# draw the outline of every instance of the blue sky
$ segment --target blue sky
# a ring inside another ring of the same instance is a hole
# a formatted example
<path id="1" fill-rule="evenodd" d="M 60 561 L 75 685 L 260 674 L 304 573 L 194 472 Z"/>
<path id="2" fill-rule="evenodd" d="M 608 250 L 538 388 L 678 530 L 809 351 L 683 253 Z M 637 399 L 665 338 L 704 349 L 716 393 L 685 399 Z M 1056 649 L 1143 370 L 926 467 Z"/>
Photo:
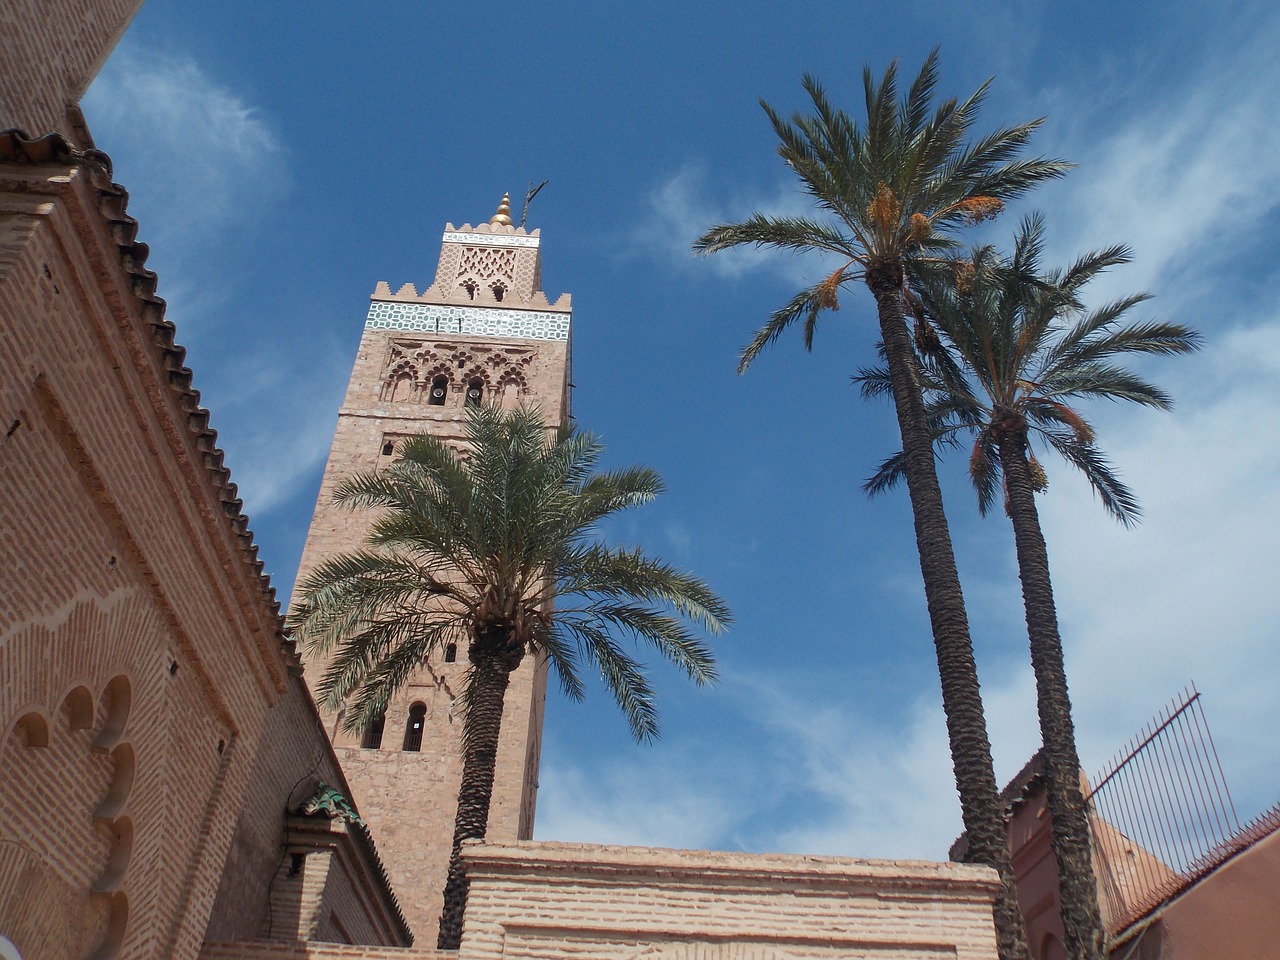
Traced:
<path id="1" fill-rule="evenodd" d="M 368 300 L 376 281 L 428 283 L 445 223 L 487 220 L 502 194 L 548 178 L 528 217 L 543 233 L 543 288 L 574 294 L 574 414 L 608 443 L 610 463 L 648 463 L 664 475 L 669 492 L 609 531 L 701 574 L 730 601 L 739 622 L 717 645 L 723 682 L 695 691 L 657 667 L 665 737 L 637 747 L 599 690 L 580 706 L 554 698 L 548 712 L 537 833 L 543 839 L 939 859 L 960 827 L 905 492 L 867 501 L 858 486 L 898 441 L 889 407 L 860 401 L 847 377 L 874 354 L 871 299 L 853 290 L 821 324 L 812 355 L 788 335 L 744 376 L 734 376 L 737 351 L 768 313 L 821 270 L 811 259 L 750 253 L 695 259 L 688 243 L 709 224 L 753 212 L 803 210 L 756 98 L 787 111 L 802 107 L 801 73 L 817 74 L 838 103 L 857 109 L 864 62 L 878 72 L 895 56 L 910 76 L 933 45 L 942 44 L 944 93 L 962 96 L 995 75 L 981 127 L 1047 116 L 1035 150 L 1077 162 L 1071 177 L 1030 197 L 983 235 L 1003 243 L 1022 212 L 1044 211 L 1054 263 L 1117 241 L 1133 245 L 1137 261 L 1095 285 L 1099 299 L 1146 288 L 1157 296 L 1146 314 L 1195 325 L 1208 341 L 1202 353 L 1143 367 L 1179 400 L 1173 415 L 1108 406 L 1091 411 L 1101 442 L 1144 503 L 1146 520 L 1134 531 L 1112 524 L 1068 467 L 1047 461 L 1052 485 L 1042 503 L 1085 767 L 1094 770 L 1190 679 L 1199 685 L 1239 812 L 1251 816 L 1280 799 L 1280 637 L 1274 542 L 1280 484 L 1280 275 L 1278 260 L 1280 12 L 1263 3 L 1125 5 L 1032 3 L 367 4 L 201 4 L 148 0 L 85 100 L 96 143 L 113 157 L 205 399 L 276 586 L 288 595 Z M 1038 742 L 1010 531 L 1003 517 L 979 518 L 958 457 L 941 466 L 1001 780 L 1014 774 Z"/>

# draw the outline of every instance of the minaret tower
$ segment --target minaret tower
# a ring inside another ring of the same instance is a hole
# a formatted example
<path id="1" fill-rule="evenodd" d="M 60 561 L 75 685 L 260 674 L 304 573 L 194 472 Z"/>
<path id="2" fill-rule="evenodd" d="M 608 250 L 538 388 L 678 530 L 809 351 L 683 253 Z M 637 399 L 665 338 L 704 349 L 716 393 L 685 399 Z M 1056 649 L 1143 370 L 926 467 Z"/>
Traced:
<path id="1" fill-rule="evenodd" d="M 391 463 L 400 439 L 424 432 L 445 439 L 460 438 L 467 405 L 536 406 L 550 425 L 562 424 L 569 416 L 570 296 L 564 293 L 552 304 L 540 289 L 540 235 L 512 225 L 507 196 L 493 218 L 475 227 L 446 225 L 435 281 L 421 294 L 408 282 L 393 293 L 386 281 L 375 287 L 301 562 L 299 582 L 326 557 L 362 545 L 369 517 L 331 504 L 333 488 L 345 476 Z M 341 731 L 342 713 L 322 708 L 321 714 L 362 813 L 371 829 L 418 944 L 435 944 L 461 774 L 460 723 L 452 703 L 461 690 L 466 655 L 449 648 L 441 658 L 427 662 L 391 703 L 382 723 L 355 735 Z M 507 695 L 488 832 L 493 840 L 527 839 L 532 835 L 546 679 L 545 664 L 528 657 L 512 678 Z M 322 659 L 306 663 L 307 678 L 314 684 L 326 665 Z"/>

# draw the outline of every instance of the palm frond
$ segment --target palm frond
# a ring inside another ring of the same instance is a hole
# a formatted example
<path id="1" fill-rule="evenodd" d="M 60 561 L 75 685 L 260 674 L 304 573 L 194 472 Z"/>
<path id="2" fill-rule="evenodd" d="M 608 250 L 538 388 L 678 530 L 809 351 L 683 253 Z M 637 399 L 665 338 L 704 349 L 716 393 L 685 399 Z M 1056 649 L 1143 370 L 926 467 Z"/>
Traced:
<path id="1" fill-rule="evenodd" d="M 1173 401 L 1165 391 L 1114 361 L 1125 354 L 1174 354 L 1192 351 L 1202 343 L 1199 335 L 1184 326 L 1160 321 L 1126 322 L 1127 311 L 1150 298 L 1145 292 L 1122 297 L 1086 312 L 1080 299 L 1089 281 L 1111 267 L 1129 261 L 1130 250 L 1119 244 L 1080 256 L 1064 271 L 1046 270 L 1041 264 L 1044 246 L 1043 220 L 1036 214 L 1022 219 L 1008 258 L 989 246 L 973 250 L 960 283 L 937 266 L 914 273 L 912 287 L 948 349 L 927 364 L 926 390 L 935 442 L 950 443 L 965 429 L 976 436 L 969 469 L 983 514 L 995 501 L 999 471 L 997 449 L 985 430 L 999 409 L 1022 414 L 1029 428 L 1043 434 L 1060 454 L 1088 476 L 1109 514 L 1128 524 L 1136 515 L 1136 502 L 1094 447 L 1094 429 L 1068 401 L 1093 398 L 1128 401 L 1167 410 Z M 856 378 L 869 396 L 884 390 L 884 383 L 865 370 Z M 878 489 L 888 485 L 887 460 L 874 479 Z"/>
<path id="2" fill-rule="evenodd" d="M 752 339 L 741 351 L 737 372 L 743 373 L 765 348 L 773 342 L 792 324 L 803 318 L 806 348 L 811 348 L 817 318 L 825 307 L 821 289 L 816 285 L 802 290 L 783 307 L 774 313 L 766 324 L 758 330 Z"/>
<path id="3" fill-rule="evenodd" d="M 341 503 L 375 512 L 367 548 L 327 559 L 302 581 L 288 625 L 297 641 L 329 658 L 316 692 L 328 705 L 347 704 L 346 726 L 353 729 L 374 719 L 424 661 L 464 641 L 472 664 L 462 706 L 466 717 L 477 671 L 509 670 L 525 651 L 546 655 L 569 697 L 582 697 L 581 662 L 595 663 L 640 739 L 657 734 L 652 692 L 636 663 L 615 646 L 618 636 L 646 644 L 701 683 L 715 678 L 710 649 L 684 625 L 719 634 L 732 620 L 727 606 L 703 581 L 638 551 L 607 547 L 598 540 L 597 526 L 614 513 L 649 502 L 663 490 L 660 477 L 645 467 L 597 470 L 603 446 L 594 436 L 571 428 L 549 431 L 535 410 L 472 409 L 464 422 L 465 455 L 432 437 L 412 438 L 401 445 L 398 458 L 384 470 L 359 475 L 340 485 Z"/>
<path id="4" fill-rule="evenodd" d="M 1119 478 L 1107 460 L 1092 444 L 1081 443 L 1072 432 L 1040 431 L 1040 435 L 1068 462 L 1082 473 L 1090 484 L 1105 510 L 1126 528 L 1134 525 L 1141 519 L 1141 511 L 1137 499 L 1129 489 Z"/>

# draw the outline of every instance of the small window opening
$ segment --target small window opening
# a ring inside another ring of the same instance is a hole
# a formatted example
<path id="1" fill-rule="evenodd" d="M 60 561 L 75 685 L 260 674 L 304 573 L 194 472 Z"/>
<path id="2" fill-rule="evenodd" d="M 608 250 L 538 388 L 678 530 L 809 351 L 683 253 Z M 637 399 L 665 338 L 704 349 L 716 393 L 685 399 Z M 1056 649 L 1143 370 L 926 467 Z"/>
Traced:
<path id="1" fill-rule="evenodd" d="M 443 375 L 438 375 L 431 382 L 429 397 L 429 404 L 434 405 L 444 405 L 446 396 L 448 379 Z"/>
<path id="2" fill-rule="evenodd" d="M 384 456 L 391 456 L 394 452 L 394 445 L 393 441 L 388 440 L 383 443 L 381 454 Z"/>
<path id="3" fill-rule="evenodd" d="M 305 862 L 306 854 L 295 852 L 290 854 L 290 865 L 287 872 L 287 878 L 296 878 L 302 873 Z"/>
<path id="4" fill-rule="evenodd" d="M 423 703 L 414 703 L 410 710 L 408 724 L 404 738 L 403 747 L 404 751 L 415 752 L 420 751 L 421 747 L 426 708 Z"/>
<path id="5" fill-rule="evenodd" d="M 483 385 L 481 380 L 477 378 L 468 382 L 465 400 L 467 407 L 480 407 L 483 395 Z"/>
<path id="6" fill-rule="evenodd" d="M 385 714 L 381 714 L 365 727 L 361 745 L 365 749 L 377 749 L 381 747 L 385 722 Z"/>
<path id="7" fill-rule="evenodd" d="M 474 300 L 479 287 L 479 285 L 473 280 L 466 280 L 462 285 L 470 299 Z"/>
<path id="8" fill-rule="evenodd" d="M 495 283 L 490 286 L 496 301 L 501 302 L 503 299 L 505 292 L 505 287 L 500 283 Z"/>
<path id="9" fill-rule="evenodd" d="M 444 662 L 449 663 L 456 662 L 457 656 L 457 643 L 450 643 L 445 646 Z"/>

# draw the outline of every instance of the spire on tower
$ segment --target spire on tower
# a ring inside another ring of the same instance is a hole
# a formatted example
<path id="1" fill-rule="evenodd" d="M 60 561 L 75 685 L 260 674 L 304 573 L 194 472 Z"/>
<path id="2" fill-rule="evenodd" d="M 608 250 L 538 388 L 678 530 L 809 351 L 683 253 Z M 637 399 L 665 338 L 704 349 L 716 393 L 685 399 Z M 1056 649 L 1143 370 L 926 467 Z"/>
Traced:
<path id="1" fill-rule="evenodd" d="M 489 224 L 493 225 L 512 226 L 513 222 L 510 215 L 510 201 L 509 194 L 504 193 L 503 197 L 494 216 L 490 219 Z"/>

